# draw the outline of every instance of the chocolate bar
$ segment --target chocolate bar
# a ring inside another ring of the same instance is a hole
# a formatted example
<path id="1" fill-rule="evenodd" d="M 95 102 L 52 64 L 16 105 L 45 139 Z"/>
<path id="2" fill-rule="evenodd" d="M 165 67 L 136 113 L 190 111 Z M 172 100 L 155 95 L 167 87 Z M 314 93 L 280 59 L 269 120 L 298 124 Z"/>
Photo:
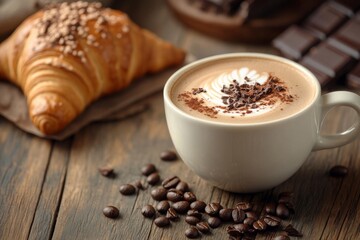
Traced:
<path id="1" fill-rule="evenodd" d="M 318 79 L 323 88 L 332 83 L 344 80 L 349 88 L 360 89 L 360 10 L 360 1 L 356 0 L 332 0 L 324 3 L 311 13 L 308 17 L 298 24 L 290 27 L 273 40 L 273 45 L 283 56 L 299 62 L 313 72 Z"/>

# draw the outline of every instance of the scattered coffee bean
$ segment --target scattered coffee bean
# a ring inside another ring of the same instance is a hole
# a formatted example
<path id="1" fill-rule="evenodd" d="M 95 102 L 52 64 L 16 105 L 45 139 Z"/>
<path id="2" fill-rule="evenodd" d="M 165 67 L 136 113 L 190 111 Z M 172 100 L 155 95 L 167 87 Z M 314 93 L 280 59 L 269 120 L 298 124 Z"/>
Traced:
<path id="1" fill-rule="evenodd" d="M 210 228 L 208 223 L 206 222 L 200 222 L 196 224 L 197 229 L 202 233 L 205 234 L 210 232 Z"/>
<path id="2" fill-rule="evenodd" d="M 273 240 L 290 240 L 290 237 L 286 235 L 279 235 L 275 237 L 274 236 Z"/>
<path id="3" fill-rule="evenodd" d="M 170 207 L 170 205 L 168 201 L 164 200 L 162 201 L 161 201 L 157 204 L 156 209 L 159 213 L 165 214 Z"/>
<path id="4" fill-rule="evenodd" d="M 191 227 L 185 230 L 185 236 L 188 238 L 192 239 L 196 238 L 200 236 L 198 229 L 194 227 Z"/>
<path id="5" fill-rule="evenodd" d="M 224 208 L 219 211 L 219 216 L 222 221 L 231 221 L 232 219 L 232 213 L 233 209 L 228 208 Z"/>
<path id="6" fill-rule="evenodd" d="M 276 204 L 272 202 L 268 203 L 266 203 L 265 206 L 265 212 L 269 214 L 276 214 Z"/>
<path id="7" fill-rule="evenodd" d="M 168 178 L 167 178 L 162 182 L 162 186 L 167 189 L 175 188 L 180 181 L 180 180 L 177 176 L 173 176 Z"/>
<path id="8" fill-rule="evenodd" d="M 185 192 L 189 191 L 189 187 L 187 183 L 182 181 L 181 181 L 177 184 L 176 189 L 180 191 Z"/>
<path id="9" fill-rule="evenodd" d="M 258 216 L 255 212 L 251 211 L 247 211 L 249 212 L 245 212 L 246 217 L 248 218 L 252 218 L 256 220 L 258 219 Z"/>
<path id="10" fill-rule="evenodd" d="M 153 199 L 157 201 L 165 200 L 166 199 L 167 191 L 165 188 L 161 187 L 157 187 L 157 188 L 151 190 L 151 193 L 150 193 Z"/>
<path id="11" fill-rule="evenodd" d="M 206 204 L 205 211 L 205 212 L 211 216 L 218 216 L 219 212 L 223 207 L 219 204 L 221 203 L 211 203 L 207 205 Z"/>
<path id="12" fill-rule="evenodd" d="M 191 225 L 196 225 L 199 221 L 200 223 L 200 219 L 196 217 L 192 216 L 186 216 L 185 219 L 186 222 Z"/>
<path id="13" fill-rule="evenodd" d="M 284 230 L 289 236 L 300 237 L 304 236 L 290 224 L 286 226 Z"/>
<path id="14" fill-rule="evenodd" d="M 156 172 L 155 172 L 151 174 L 147 177 L 147 182 L 151 185 L 156 185 L 160 180 L 160 175 Z"/>
<path id="15" fill-rule="evenodd" d="M 108 206 L 103 209 L 103 213 L 106 217 L 114 219 L 119 217 L 119 209 L 113 206 Z"/>
<path id="16" fill-rule="evenodd" d="M 174 189 L 169 189 L 166 195 L 167 199 L 173 202 L 177 202 L 182 200 L 184 199 L 183 194 L 182 192 L 173 188 Z"/>
<path id="17" fill-rule="evenodd" d="M 125 185 L 120 186 L 119 190 L 121 194 L 126 195 L 131 195 L 135 193 L 136 191 L 136 189 L 133 185 L 129 184 L 123 184 Z"/>
<path id="18" fill-rule="evenodd" d="M 330 176 L 335 177 L 345 177 L 348 173 L 348 168 L 344 166 L 339 165 L 335 165 L 337 166 L 332 167 L 329 172 Z"/>
<path id="19" fill-rule="evenodd" d="M 191 210 L 193 209 L 187 211 L 187 213 L 188 216 L 193 216 L 201 220 L 202 218 L 202 214 L 196 210 Z"/>
<path id="20" fill-rule="evenodd" d="M 245 212 L 242 210 L 238 208 L 234 208 L 236 209 L 233 209 L 232 214 L 232 218 L 235 223 L 239 223 L 243 221 L 245 218 Z"/>
<path id="21" fill-rule="evenodd" d="M 264 221 L 268 226 L 272 227 L 276 227 L 280 225 L 281 221 L 282 220 L 278 217 L 270 215 L 266 215 L 263 220 L 264 220 Z"/>
<path id="22" fill-rule="evenodd" d="M 252 208 L 253 207 L 251 203 L 247 202 L 239 202 L 238 204 L 237 202 L 236 208 L 238 208 L 244 211 L 250 211 Z"/>
<path id="23" fill-rule="evenodd" d="M 242 234 L 236 229 L 235 228 L 234 226 L 228 226 L 226 229 L 226 230 L 230 237 L 234 237 L 235 239 L 240 238 Z"/>
<path id="24" fill-rule="evenodd" d="M 107 177 L 113 177 L 114 175 L 114 169 L 110 167 L 102 167 L 98 169 L 101 175 Z"/>
<path id="25" fill-rule="evenodd" d="M 142 190 L 144 190 L 144 187 L 141 181 L 139 180 L 137 180 L 133 182 L 132 185 L 134 185 L 137 189 Z"/>
<path id="26" fill-rule="evenodd" d="M 170 223 L 169 219 L 164 216 L 159 216 L 161 217 L 157 217 L 154 221 L 155 225 L 162 228 L 163 227 L 165 227 L 169 225 Z"/>
<path id="27" fill-rule="evenodd" d="M 176 210 L 176 212 L 180 213 L 181 214 L 186 213 L 189 208 L 189 204 L 190 206 L 189 202 L 185 201 L 180 201 L 175 203 L 174 203 L 172 207 Z"/>
<path id="28" fill-rule="evenodd" d="M 248 224 L 248 225 L 252 226 L 252 224 L 257 220 L 255 219 L 250 217 L 246 217 L 248 218 L 245 218 L 243 222 L 244 224 Z"/>
<path id="29" fill-rule="evenodd" d="M 282 192 L 281 194 L 280 192 L 278 199 L 278 203 L 284 203 L 285 205 L 290 211 L 294 213 L 295 211 L 294 212 L 293 195 L 295 195 L 291 192 Z"/>
<path id="30" fill-rule="evenodd" d="M 155 210 L 153 206 L 151 205 L 146 205 L 142 208 L 141 212 L 143 216 L 147 218 L 150 218 L 154 217 L 155 213 Z"/>
<path id="31" fill-rule="evenodd" d="M 196 197 L 194 193 L 190 192 L 185 192 L 184 195 L 184 199 L 189 202 L 193 202 L 196 201 Z"/>
<path id="32" fill-rule="evenodd" d="M 155 165 L 150 163 L 148 164 L 147 164 L 141 168 L 141 172 L 144 176 L 148 176 L 153 173 L 157 171 Z"/>
<path id="33" fill-rule="evenodd" d="M 276 215 L 281 218 L 285 219 L 289 217 L 290 213 L 289 209 L 288 209 L 284 203 L 279 203 L 276 208 Z"/>
<path id="34" fill-rule="evenodd" d="M 175 221 L 179 219 L 179 216 L 178 215 L 174 209 L 170 207 L 167 212 L 166 215 L 167 218 L 172 221 Z"/>
<path id="35" fill-rule="evenodd" d="M 220 218 L 216 217 L 209 217 L 207 221 L 210 227 L 212 228 L 216 228 L 220 226 L 221 225 L 221 221 Z"/>
<path id="36" fill-rule="evenodd" d="M 173 151 L 167 150 L 169 151 L 165 151 L 161 152 L 160 157 L 161 160 L 168 161 L 173 161 L 177 159 L 177 154 Z"/>
<path id="37" fill-rule="evenodd" d="M 236 224 L 232 226 L 242 234 L 246 233 L 246 231 L 247 233 L 249 229 L 249 225 L 248 224 L 238 223 L 240 224 Z"/>
<path id="38" fill-rule="evenodd" d="M 267 225 L 263 219 L 258 219 L 260 220 L 255 221 L 252 226 L 253 226 L 254 229 L 258 231 L 262 231 L 266 230 L 267 226 Z"/>
<path id="39" fill-rule="evenodd" d="M 192 208 L 190 209 L 196 210 L 200 212 L 204 212 L 206 205 L 206 203 L 202 201 L 198 200 L 193 202 L 192 202 L 190 206 Z"/>

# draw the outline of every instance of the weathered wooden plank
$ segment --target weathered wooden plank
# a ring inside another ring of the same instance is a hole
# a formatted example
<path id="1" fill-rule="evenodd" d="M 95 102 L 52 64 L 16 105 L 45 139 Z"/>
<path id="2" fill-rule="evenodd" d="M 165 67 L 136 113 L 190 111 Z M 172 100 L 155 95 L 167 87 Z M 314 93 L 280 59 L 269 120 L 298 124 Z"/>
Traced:
<path id="1" fill-rule="evenodd" d="M 27 239 L 32 223 L 37 205 L 48 163 L 51 150 L 51 142 L 30 135 L 23 132 L 4 119 L 0 117 L 0 239 Z"/>
<path id="2" fill-rule="evenodd" d="M 66 175 L 67 166 L 69 155 L 72 140 L 71 138 L 63 142 L 55 142 L 52 152 L 49 165 L 47 170 L 38 205 L 35 214 L 33 222 L 30 233 L 28 239 L 50 239 L 52 235 L 54 227 L 56 223 L 57 212 L 59 207 L 62 195 L 62 192 Z"/>

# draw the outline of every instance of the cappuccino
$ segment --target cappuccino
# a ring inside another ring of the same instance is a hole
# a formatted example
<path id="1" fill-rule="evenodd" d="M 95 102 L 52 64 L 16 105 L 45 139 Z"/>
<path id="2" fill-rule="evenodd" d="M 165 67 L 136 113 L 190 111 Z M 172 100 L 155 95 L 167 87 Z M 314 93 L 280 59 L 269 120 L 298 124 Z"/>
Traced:
<path id="1" fill-rule="evenodd" d="M 313 102 L 316 95 L 316 88 L 311 80 L 300 70 L 292 66 L 273 59 L 264 59 L 256 57 L 244 57 L 238 58 L 234 57 L 215 60 L 191 69 L 181 76 L 172 86 L 170 94 L 172 102 L 180 109 L 184 112 L 195 117 L 211 121 L 229 123 L 257 123 L 273 121 L 291 116 L 297 113 L 308 106 Z"/>

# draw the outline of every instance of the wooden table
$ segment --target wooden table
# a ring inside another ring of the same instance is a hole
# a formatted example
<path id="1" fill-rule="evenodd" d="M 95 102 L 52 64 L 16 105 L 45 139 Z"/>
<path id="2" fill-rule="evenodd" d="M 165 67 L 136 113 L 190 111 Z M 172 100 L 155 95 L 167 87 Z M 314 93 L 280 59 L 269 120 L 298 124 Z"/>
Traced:
<path id="1" fill-rule="evenodd" d="M 155 204 L 149 194 L 150 188 L 131 196 L 120 196 L 118 189 L 121 184 L 128 183 L 141 178 L 140 167 L 149 162 L 156 164 L 163 178 L 174 174 L 187 181 L 199 199 L 209 202 L 220 202 L 225 206 L 231 207 L 241 199 L 259 203 L 259 213 L 262 209 L 263 203 L 276 197 L 280 191 L 294 191 L 296 212 L 288 221 L 304 234 L 303 239 L 360 239 L 360 135 L 354 142 L 342 147 L 312 153 L 298 172 L 286 182 L 271 190 L 255 194 L 233 194 L 213 187 L 196 176 L 179 160 L 172 162 L 162 162 L 159 158 L 159 153 L 166 149 L 173 149 L 165 121 L 162 96 L 160 92 L 146 99 L 151 108 L 145 112 L 122 121 L 91 124 L 72 137 L 62 142 L 50 141 L 26 134 L 4 119 L 0 117 L 0 239 L 7 240 L 30 239 L 185 239 L 184 232 L 188 225 L 182 220 L 165 229 L 158 228 L 151 221 L 142 217 L 140 210 L 146 203 Z M 200 58 L 210 55 L 231 52 L 273 52 L 269 46 L 254 46 L 224 42 L 209 38 L 184 27 L 171 15 L 162 0 L 134 1 L 117 2 L 118 7 L 128 12 L 132 19 L 140 25 L 149 29 Z M 355 114 L 344 107 L 332 111 L 324 126 L 324 131 L 333 132 L 348 128 L 355 121 Z M 337 179 L 328 176 L 328 169 L 337 164 L 349 166 L 349 174 L 344 178 Z M 118 206 L 122 216 L 116 220 L 105 218 L 101 211 L 108 204 Z M 105 178 L 99 174 L 98 167 L 107 165 L 113 166 L 118 176 L 113 179 Z M 227 224 L 213 231 L 211 235 L 203 236 L 202 239 L 228 239 L 225 229 Z M 257 239 L 270 239 L 275 234 L 257 235 Z"/>

